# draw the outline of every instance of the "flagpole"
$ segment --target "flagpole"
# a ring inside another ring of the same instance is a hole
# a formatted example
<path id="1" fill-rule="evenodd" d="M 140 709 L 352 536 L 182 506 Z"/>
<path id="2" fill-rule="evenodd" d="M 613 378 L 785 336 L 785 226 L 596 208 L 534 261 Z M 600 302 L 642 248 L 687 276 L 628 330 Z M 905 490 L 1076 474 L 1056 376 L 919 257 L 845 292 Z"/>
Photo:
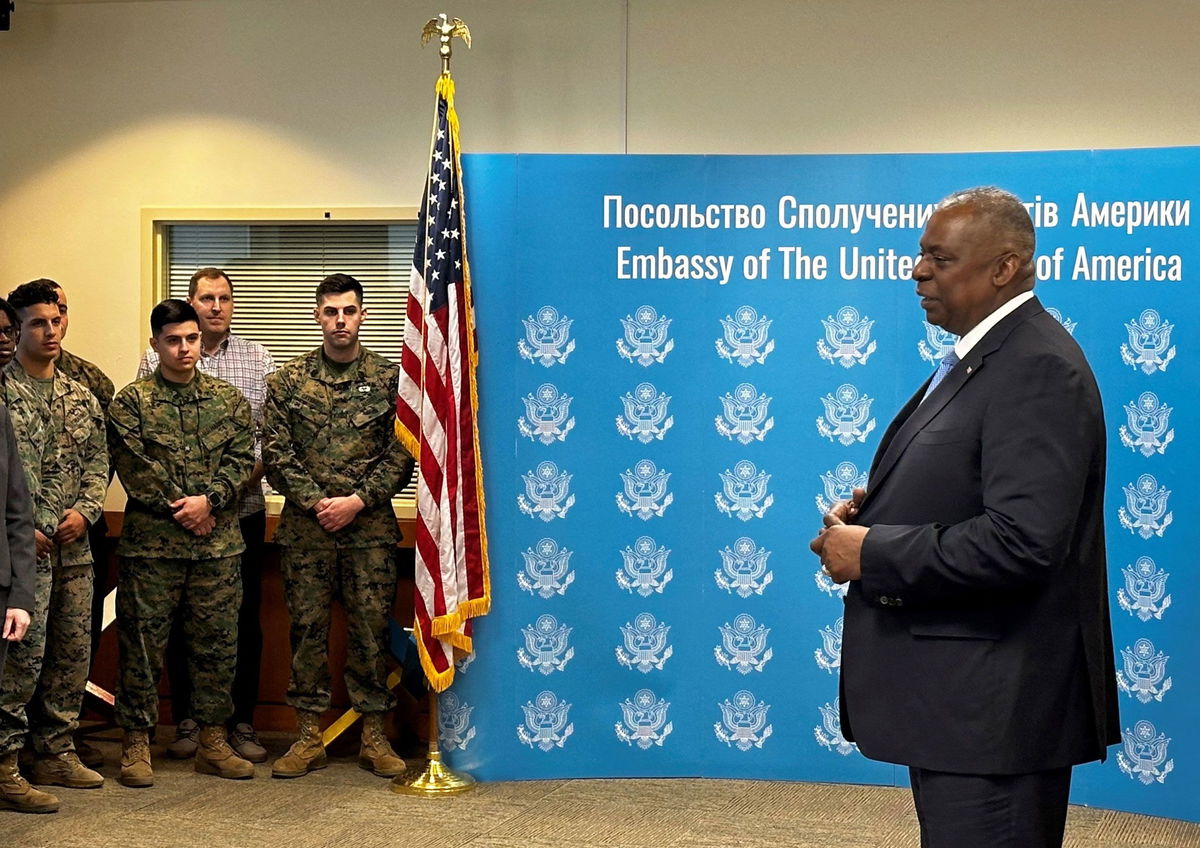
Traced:
<path id="1" fill-rule="evenodd" d="M 471 775 L 451 769 L 443 763 L 440 747 L 439 695 L 431 686 L 428 690 L 428 748 L 424 766 L 411 768 L 403 774 L 393 778 L 391 788 L 394 793 L 430 797 L 436 797 L 461 793 L 473 788 L 477 784 Z M 450 77 L 451 39 L 457 35 L 470 47 L 471 36 L 466 24 L 458 18 L 450 19 L 444 13 L 426 23 L 421 38 L 423 46 L 435 36 L 439 38 L 439 52 L 442 62 L 441 77 Z M 427 314 L 429 291 L 425 291 L 426 302 L 422 314 Z M 463 261 L 465 267 L 466 255 L 464 239 Z M 426 398 L 422 392 L 422 408 Z M 426 351 L 422 344 L 422 357 Z"/>

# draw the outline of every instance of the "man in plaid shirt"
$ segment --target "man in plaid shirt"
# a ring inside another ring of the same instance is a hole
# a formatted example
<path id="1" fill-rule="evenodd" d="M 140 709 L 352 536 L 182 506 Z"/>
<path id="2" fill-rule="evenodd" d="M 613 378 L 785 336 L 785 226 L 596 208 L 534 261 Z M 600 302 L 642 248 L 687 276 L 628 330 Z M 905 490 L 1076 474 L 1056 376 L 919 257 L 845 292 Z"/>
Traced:
<path id="1" fill-rule="evenodd" d="M 251 408 L 255 434 L 256 467 L 239 506 L 239 521 L 246 547 L 241 566 L 243 598 L 239 613 L 237 663 L 232 692 L 234 711 L 230 721 L 230 744 L 241 757 L 255 763 L 265 762 L 267 755 L 253 728 L 253 714 L 257 701 L 262 648 L 262 632 L 260 620 L 262 569 L 265 553 L 265 505 L 262 488 L 261 427 L 267 376 L 277 369 L 265 346 L 230 333 L 234 309 L 233 285 L 225 271 L 207 266 L 191 276 L 187 300 L 199 315 L 202 338 L 201 356 L 197 366 L 201 372 L 234 385 L 246 398 Z M 199 728 L 190 714 L 190 684 L 183 645 L 182 620 L 175 620 L 167 649 L 167 664 L 172 696 L 172 714 L 177 724 L 175 741 L 167 747 L 167 754 L 179 758 L 191 757 L 196 752 Z M 138 378 L 153 372 L 159 361 L 154 350 L 147 350 L 139 363 Z"/>

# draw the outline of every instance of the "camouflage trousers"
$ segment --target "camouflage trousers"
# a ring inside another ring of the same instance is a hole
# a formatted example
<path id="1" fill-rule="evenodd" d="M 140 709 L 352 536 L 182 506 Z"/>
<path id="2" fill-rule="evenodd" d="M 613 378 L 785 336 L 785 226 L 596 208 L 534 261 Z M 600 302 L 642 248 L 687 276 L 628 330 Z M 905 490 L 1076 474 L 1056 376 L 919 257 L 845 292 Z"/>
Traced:
<path id="1" fill-rule="evenodd" d="M 34 694 L 27 707 L 31 741 L 39 753 L 59 753 L 74 750 L 73 733 L 77 728 L 89 672 L 91 652 L 91 608 L 93 592 L 93 566 L 88 563 L 80 565 L 56 566 L 53 570 L 42 667 Z"/>
<path id="2" fill-rule="evenodd" d="M 239 569 L 240 555 L 200 560 L 141 557 L 122 557 L 118 582 L 117 609 L 119 664 L 115 714 L 117 723 L 125 729 L 144 729 L 158 724 L 158 687 L 164 652 L 174 616 L 182 617 L 192 688 L 192 715 L 201 725 L 222 725 L 232 712 L 231 687 L 235 668 L 238 612 L 242 591 Z"/>
<path id="3" fill-rule="evenodd" d="M 23 641 L 9 644 L 3 674 L 0 678 L 0 756 L 18 751 L 23 747 L 28 737 L 29 725 L 26 708 L 33 696 L 41 673 L 46 640 L 46 626 L 52 586 L 52 572 L 49 557 L 38 559 L 35 574 L 35 609 L 31 611 L 31 622 Z"/>
<path id="4" fill-rule="evenodd" d="M 311 549 L 283 546 L 281 557 L 285 594 L 291 620 L 292 673 L 287 700 L 297 710 L 320 712 L 329 708 L 331 701 L 331 677 L 328 664 L 328 642 L 333 598 L 340 597 L 346 614 L 347 634 L 345 681 L 351 704 L 360 713 L 379 713 L 395 707 L 395 697 L 387 686 L 388 622 L 395 595 L 397 578 L 394 551 L 391 547 L 347 549 Z"/>

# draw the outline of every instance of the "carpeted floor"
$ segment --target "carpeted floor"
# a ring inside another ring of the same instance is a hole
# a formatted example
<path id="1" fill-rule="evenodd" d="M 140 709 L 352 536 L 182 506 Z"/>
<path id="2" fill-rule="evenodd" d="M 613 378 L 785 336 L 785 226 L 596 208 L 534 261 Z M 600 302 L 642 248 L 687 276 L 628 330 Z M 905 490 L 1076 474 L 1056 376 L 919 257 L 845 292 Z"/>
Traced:
<path id="1" fill-rule="evenodd" d="M 757 848 L 918 848 L 911 798 L 905 789 L 794 783 L 717 780 L 572 780 L 486 784 L 458 797 L 430 800 L 393 794 L 389 782 L 358 768 L 354 752 L 332 759 L 329 768 L 295 780 L 271 780 L 268 764 L 259 766 L 254 781 L 230 781 L 194 774 L 190 761 L 170 761 L 155 747 L 156 786 L 130 790 L 116 783 L 120 748 L 114 737 L 99 744 L 108 758 L 105 787 L 95 790 L 52 789 L 63 800 L 60 813 L 40 816 L 0 812 L 0 845 L 22 848 L 364 848 L 552 848 Z M 1200 848 L 1200 825 L 1072 807 L 1065 844 L 1071 848 Z M 272 735 L 264 739 L 273 759 L 287 747 L 288 738 Z"/>

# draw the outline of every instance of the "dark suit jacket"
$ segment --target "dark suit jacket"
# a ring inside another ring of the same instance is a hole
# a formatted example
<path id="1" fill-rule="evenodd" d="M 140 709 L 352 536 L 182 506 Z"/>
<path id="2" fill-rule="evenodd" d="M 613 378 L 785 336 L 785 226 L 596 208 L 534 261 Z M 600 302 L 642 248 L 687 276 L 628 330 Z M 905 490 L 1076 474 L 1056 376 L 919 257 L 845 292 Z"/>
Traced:
<path id="1" fill-rule="evenodd" d="M 1103 517 L 1106 439 L 1101 400 L 1091 369 L 1076 342 L 1034 297 L 998 322 L 922 404 L 924 384 L 902 409 L 883 436 L 856 523 L 871 526 L 862 548 L 862 578 L 847 593 L 842 652 L 841 703 L 843 732 L 870 758 L 941 771 L 982 774 L 1028 773 L 1104 758 L 1106 746 L 1120 741 L 1108 606 Z"/>
<path id="2" fill-rule="evenodd" d="M 0 595 L 7 595 L 7 601 L 0 605 L 0 615 L 8 607 L 23 609 L 32 613 L 34 609 L 34 577 L 36 560 L 31 500 L 29 496 L 25 474 L 19 458 L 16 442 L 6 407 L 0 404 L 0 511 L 5 521 L 5 532 L 0 534 Z"/>

